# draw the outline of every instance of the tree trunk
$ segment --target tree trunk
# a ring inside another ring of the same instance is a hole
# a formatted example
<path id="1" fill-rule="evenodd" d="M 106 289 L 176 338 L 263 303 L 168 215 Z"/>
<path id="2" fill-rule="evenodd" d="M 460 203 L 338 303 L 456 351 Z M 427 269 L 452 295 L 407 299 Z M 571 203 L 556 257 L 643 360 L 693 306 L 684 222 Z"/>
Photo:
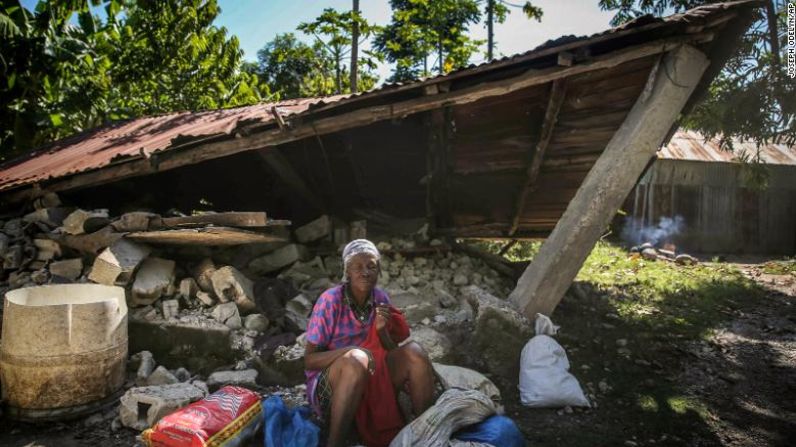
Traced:
<path id="1" fill-rule="evenodd" d="M 352 35 L 351 57 L 350 72 L 350 87 L 351 93 L 356 93 L 358 89 L 357 79 L 358 75 L 358 50 L 359 28 L 359 22 L 355 21 L 353 24 Z M 355 19 L 359 17 L 359 0 L 353 0 L 353 5 L 352 12 Z"/>
<path id="2" fill-rule="evenodd" d="M 494 0 L 488 0 L 487 13 L 488 40 L 488 48 L 487 61 L 491 61 L 493 58 L 494 36 L 493 32 L 494 16 Z"/>
<path id="3" fill-rule="evenodd" d="M 334 55 L 335 61 L 335 76 L 336 94 L 342 93 L 342 83 L 341 60 L 341 52 L 339 49 L 335 49 Z"/>
<path id="4" fill-rule="evenodd" d="M 439 74 L 445 74 L 444 70 L 443 49 L 443 43 L 441 38 L 438 42 L 438 58 L 439 70 Z"/>

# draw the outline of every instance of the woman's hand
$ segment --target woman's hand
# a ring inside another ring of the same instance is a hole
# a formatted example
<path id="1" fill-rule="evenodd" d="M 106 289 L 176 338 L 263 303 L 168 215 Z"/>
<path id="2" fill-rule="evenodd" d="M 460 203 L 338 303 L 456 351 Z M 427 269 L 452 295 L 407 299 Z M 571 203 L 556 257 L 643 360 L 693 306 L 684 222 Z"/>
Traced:
<path id="1" fill-rule="evenodd" d="M 376 312 L 375 323 L 377 331 L 382 331 L 387 328 L 391 317 L 391 313 L 390 308 L 386 305 L 380 305 L 376 307 Z"/>

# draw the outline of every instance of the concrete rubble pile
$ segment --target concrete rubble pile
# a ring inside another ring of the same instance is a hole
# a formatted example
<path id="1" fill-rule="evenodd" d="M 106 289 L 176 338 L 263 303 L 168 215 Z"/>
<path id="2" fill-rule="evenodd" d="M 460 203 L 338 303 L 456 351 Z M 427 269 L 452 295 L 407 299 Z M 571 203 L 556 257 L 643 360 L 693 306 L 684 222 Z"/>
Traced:
<path id="1" fill-rule="evenodd" d="M 412 338 L 423 345 L 436 363 L 468 362 L 493 375 L 517 376 L 502 361 L 517 364 L 516 354 L 531 334 L 529 322 L 504 301 L 514 280 L 491 268 L 485 260 L 457 250 L 442 240 L 427 238 L 425 228 L 407 235 L 367 235 L 367 221 L 343 222 L 326 215 L 290 231 L 289 222 L 266 220 L 265 213 L 251 218 L 260 223 L 243 222 L 239 233 L 247 237 L 268 235 L 269 240 L 228 247 L 202 243 L 202 229 L 216 229 L 215 221 L 234 231 L 226 213 L 166 218 L 149 212 L 133 212 L 114 217 L 106 210 L 84 210 L 64 206 L 55 194 L 37 199 L 32 212 L 0 222 L 0 255 L 3 261 L 0 291 L 52 283 L 97 283 L 125 287 L 129 309 L 129 340 L 135 372 L 122 403 L 121 424 L 136 428 L 155 421 L 169 407 L 195 400 L 225 384 L 278 388 L 294 394 L 302 392 L 304 335 L 313 304 L 323 291 L 339 283 L 342 273 L 340 254 L 348 240 L 369 236 L 383 253 L 379 286 L 387 291 L 396 306 L 403 310 L 412 328 Z M 162 243 L 156 236 L 173 229 L 175 225 L 191 224 L 191 241 Z M 148 415 L 126 414 L 127 408 L 148 408 Z M 472 351 L 455 350 L 456 346 L 470 346 Z"/>

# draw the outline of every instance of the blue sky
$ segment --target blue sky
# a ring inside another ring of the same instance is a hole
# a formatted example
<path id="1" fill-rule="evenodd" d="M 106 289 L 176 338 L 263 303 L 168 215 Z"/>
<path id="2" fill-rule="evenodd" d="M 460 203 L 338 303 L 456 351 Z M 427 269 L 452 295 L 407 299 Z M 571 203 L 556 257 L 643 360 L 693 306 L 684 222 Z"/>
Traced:
<path id="1" fill-rule="evenodd" d="M 294 32 L 299 23 L 312 20 L 328 7 L 344 10 L 351 8 L 351 0 L 218 0 L 222 11 L 216 21 L 216 25 L 226 27 L 229 33 L 238 36 L 247 60 L 256 60 L 257 50 L 279 33 Z M 519 9 L 514 9 L 505 23 L 496 25 L 495 34 L 498 56 L 520 53 L 531 49 L 547 40 L 570 34 L 585 35 L 602 31 L 610 27 L 609 23 L 612 13 L 598 10 L 598 0 L 534 0 L 534 4 L 543 8 L 544 16 L 541 23 L 528 20 Z M 388 0 L 360 0 L 360 8 L 366 19 L 373 23 L 384 24 L 389 22 L 391 14 Z M 471 35 L 478 39 L 487 39 L 484 25 L 477 25 L 470 28 Z M 389 75 L 390 67 L 385 64 L 378 69 L 381 80 Z M 23 5 L 31 9 L 36 6 L 37 0 L 22 0 Z M 484 55 L 479 53 L 473 57 L 472 63 L 484 62 Z M 307 41 L 311 38 L 297 32 L 298 36 Z M 525 3 L 519 0 L 512 0 L 511 3 Z"/>

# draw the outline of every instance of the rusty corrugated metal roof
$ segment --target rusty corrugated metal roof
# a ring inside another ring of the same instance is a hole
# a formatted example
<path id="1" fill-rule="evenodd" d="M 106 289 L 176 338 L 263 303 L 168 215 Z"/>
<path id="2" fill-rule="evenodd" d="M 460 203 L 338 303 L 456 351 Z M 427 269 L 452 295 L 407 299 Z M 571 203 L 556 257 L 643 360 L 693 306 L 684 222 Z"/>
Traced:
<path id="1" fill-rule="evenodd" d="M 0 166 L 0 191 L 100 169 L 115 163 L 172 149 L 183 143 L 200 143 L 206 139 L 229 137 L 241 125 L 272 123 L 274 119 L 271 109 L 275 106 L 283 116 L 299 114 L 310 110 L 323 111 L 352 103 L 364 98 L 370 98 L 510 66 L 539 58 L 552 56 L 559 52 L 641 31 L 653 29 L 670 24 L 697 25 L 702 19 L 740 5 L 755 5 L 755 0 L 733 2 L 707 5 L 664 18 L 643 17 L 603 32 L 583 37 L 567 36 L 547 42 L 531 51 L 467 67 L 448 74 L 405 83 L 386 84 L 366 92 L 318 98 L 307 98 L 221 110 L 200 112 L 181 112 L 158 116 L 139 118 L 79 134 L 57 142 Z"/>
<path id="2" fill-rule="evenodd" d="M 28 184 L 99 168 L 130 157 L 142 155 L 148 157 L 152 154 L 167 149 L 176 141 L 183 139 L 189 140 L 232 134 L 238 126 L 245 124 L 264 124 L 274 121 L 273 108 L 283 117 L 306 111 L 309 106 L 318 102 L 319 98 L 306 98 L 220 110 L 197 112 L 181 112 L 133 119 L 76 135 L 56 142 L 44 149 L 36 151 L 3 166 L 0 181 L 0 189 L 6 189 L 23 184 Z M 327 101 L 338 97 L 326 97 Z"/>
<path id="3" fill-rule="evenodd" d="M 707 139 L 699 133 L 691 130 L 680 130 L 672 137 L 671 141 L 658 152 L 658 158 L 663 159 L 704 161 L 713 162 L 738 162 L 740 157 L 748 157 L 753 158 L 756 154 L 759 146 L 753 141 L 744 141 L 733 138 L 733 151 L 721 149 L 719 138 Z M 796 148 L 782 144 L 769 143 L 760 146 L 760 156 L 762 161 L 768 164 L 783 165 L 796 165 Z"/>

